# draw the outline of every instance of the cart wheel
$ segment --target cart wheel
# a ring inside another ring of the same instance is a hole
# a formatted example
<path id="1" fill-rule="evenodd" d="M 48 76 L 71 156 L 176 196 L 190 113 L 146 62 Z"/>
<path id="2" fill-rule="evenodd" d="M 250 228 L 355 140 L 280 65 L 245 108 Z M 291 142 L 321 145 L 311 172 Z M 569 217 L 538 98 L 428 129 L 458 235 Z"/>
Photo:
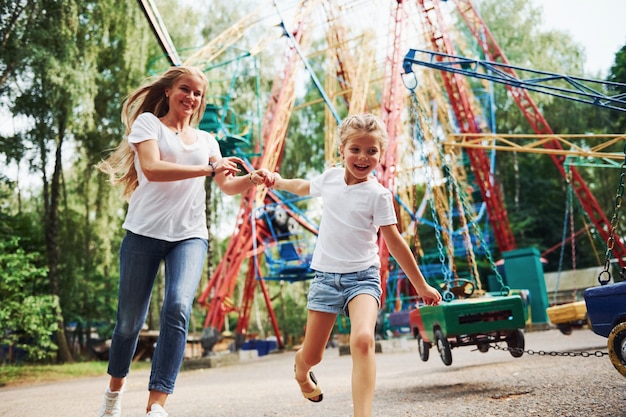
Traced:
<path id="1" fill-rule="evenodd" d="M 611 362 L 618 372 L 624 376 L 626 376 L 626 322 L 623 322 L 616 325 L 609 334 L 608 339 L 608 352 Z"/>
<path id="2" fill-rule="evenodd" d="M 477 347 L 480 352 L 485 353 L 490 349 L 490 347 L 489 343 L 482 342 L 477 344 Z"/>
<path id="3" fill-rule="evenodd" d="M 449 343 L 446 337 L 444 337 L 443 332 L 439 329 L 434 329 L 434 336 L 438 351 L 440 356 L 443 363 L 447 366 L 451 365 L 452 361 L 451 350 Z"/>
<path id="4" fill-rule="evenodd" d="M 431 343 L 424 341 L 424 340 L 418 332 L 416 336 L 420 358 L 424 362 L 428 361 L 429 357 L 429 351 L 431 347 Z"/>
<path id="5" fill-rule="evenodd" d="M 524 352 L 525 343 L 524 334 L 521 329 L 517 329 L 511 332 L 510 332 L 506 339 L 507 346 L 512 357 L 518 358 L 522 356 Z"/>
<path id="6" fill-rule="evenodd" d="M 563 335 L 571 335 L 573 330 L 573 326 L 569 323 L 561 323 L 563 324 L 558 324 L 557 327 Z"/>

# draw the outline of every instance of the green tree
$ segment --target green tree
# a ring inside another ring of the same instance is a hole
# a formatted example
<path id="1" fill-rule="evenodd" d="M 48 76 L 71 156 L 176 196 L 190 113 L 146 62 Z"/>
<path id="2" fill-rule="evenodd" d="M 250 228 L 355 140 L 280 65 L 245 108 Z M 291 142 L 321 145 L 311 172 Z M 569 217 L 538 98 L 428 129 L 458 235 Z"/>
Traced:
<path id="1" fill-rule="evenodd" d="M 8 349 L 0 355 L 1 362 L 8 363 L 13 363 L 17 361 L 43 361 L 51 359 L 54 355 L 57 347 L 53 341 L 53 337 L 57 330 L 60 319 L 60 308 L 57 296 L 39 293 L 38 289 L 46 278 L 47 269 L 35 266 L 39 254 L 34 252 L 28 253 L 18 246 L 18 238 L 13 238 L 7 241 L 0 241 L 0 297 L 2 301 L 0 305 L 0 345 Z"/>
<path id="2" fill-rule="evenodd" d="M 71 289 L 86 289 L 81 280 L 109 276 L 110 242 L 116 238 L 109 225 L 120 220 L 109 201 L 109 190 L 102 179 L 96 177 L 92 166 L 115 139 L 116 145 L 122 137 L 119 107 L 129 84 L 138 84 L 138 74 L 145 74 L 149 35 L 149 30 L 136 4 L 118 0 L 79 2 L 73 1 L 45 0 L 36 2 L 12 2 L 14 10 L 2 9 L 3 16 L 21 16 L 13 30 L 24 50 L 2 58 L 18 60 L 4 85 L 13 115 L 27 121 L 19 132 L 3 141 L 2 152 L 16 160 L 23 154 L 28 156 L 32 170 L 41 179 L 41 196 L 39 210 L 43 232 L 50 294 L 60 299 L 62 307 L 66 307 L 72 316 L 62 315 L 66 319 L 75 320 L 85 314 L 72 309 L 79 305 L 77 298 L 89 305 L 90 298 Z M 73 359 L 64 334 L 65 326 L 62 320 L 58 326 L 59 361 L 69 361 Z M 25 149 L 15 157 L 7 153 L 8 149 Z M 81 170 L 67 170 L 68 161 Z M 104 246 L 105 252 L 101 257 L 99 252 Z M 94 236 L 102 237 L 100 243 Z"/>
<path id="3" fill-rule="evenodd" d="M 624 45 L 615 55 L 614 63 L 610 69 L 609 75 L 607 79 L 608 81 L 626 84 L 626 45 Z M 623 112 L 613 116 L 611 125 L 613 132 L 620 133 L 626 133 L 626 114 Z M 626 94 L 626 88 L 622 87 L 614 87 L 611 92 L 613 94 Z"/>

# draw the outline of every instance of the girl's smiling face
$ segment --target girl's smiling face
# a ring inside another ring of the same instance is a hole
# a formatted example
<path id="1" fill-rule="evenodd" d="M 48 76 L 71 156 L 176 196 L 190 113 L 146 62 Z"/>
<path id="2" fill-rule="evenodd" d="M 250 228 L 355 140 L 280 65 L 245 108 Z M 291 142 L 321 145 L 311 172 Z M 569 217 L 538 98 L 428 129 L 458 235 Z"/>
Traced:
<path id="1" fill-rule="evenodd" d="M 369 176 L 381 161 L 382 155 L 380 140 L 376 137 L 366 134 L 356 136 L 347 140 L 340 148 L 340 153 L 345 164 L 345 181 L 348 186 L 367 181 Z"/>

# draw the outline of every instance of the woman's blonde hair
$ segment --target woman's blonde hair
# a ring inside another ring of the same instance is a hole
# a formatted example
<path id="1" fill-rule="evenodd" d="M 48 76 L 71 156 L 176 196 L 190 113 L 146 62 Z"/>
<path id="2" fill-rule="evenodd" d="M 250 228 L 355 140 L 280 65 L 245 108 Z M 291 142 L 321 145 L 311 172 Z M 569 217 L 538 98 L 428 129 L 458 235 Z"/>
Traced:
<path id="1" fill-rule="evenodd" d="M 386 150 L 388 143 L 388 137 L 386 127 L 385 125 L 379 117 L 373 114 L 365 113 L 366 114 L 361 114 L 349 116 L 342 121 L 338 127 L 338 140 L 340 149 L 352 138 L 366 135 L 376 138 L 379 142 L 382 153 Z"/>
<path id="2" fill-rule="evenodd" d="M 186 66 L 178 66 L 170 68 L 160 76 L 151 77 L 146 83 L 128 95 L 123 104 L 121 117 L 125 127 L 125 138 L 129 135 L 133 123 L 141 113 L 150 112 L 159 118 L 169 113 L 169 102 L 165 94 L 165 90 L 172 87 L 182 76 L 197 76 L 204 80 L 205 90 L 208 85 L 208 81 L 204 73 L 196 67 Z M 97 164 L 96 168 L 109 175 L 110 182 L 115 185 L 124 185 L 123 196 L 127 201 L 138 186 L 137 173 L 134 166 L 134 153 L 126 139 L 124 139 L 109 157 Z M 190 124 L 196 127 L 200 122 L 206 108 L 206 100 L 205 91 L 203 91 L 201 104 L 191 117 Z"/>

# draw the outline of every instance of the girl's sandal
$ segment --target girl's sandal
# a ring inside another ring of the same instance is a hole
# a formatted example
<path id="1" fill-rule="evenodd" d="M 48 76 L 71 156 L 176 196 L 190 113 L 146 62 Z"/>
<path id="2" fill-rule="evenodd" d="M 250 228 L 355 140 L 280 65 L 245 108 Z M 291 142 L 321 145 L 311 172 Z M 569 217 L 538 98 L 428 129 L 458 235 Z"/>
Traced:
<path id="1" fill-rule="evenodd" d="M 312 371 L 309 371 L 309 376 L 315 385 L 315 389 L 311 392 L 305 393 L 307 392 L 302 391 L 302 386 L 309 381 L 298 381 L 296 378 L 296 382 L 301 386 L 301 392 L 304 397 L 310 401 L 315 403 L 323 401 L 323 394 L 321 389 L 318 385 L 315 376 Z M 295 372 L 295 363 L 294 365 L 294 374 Z"/>

